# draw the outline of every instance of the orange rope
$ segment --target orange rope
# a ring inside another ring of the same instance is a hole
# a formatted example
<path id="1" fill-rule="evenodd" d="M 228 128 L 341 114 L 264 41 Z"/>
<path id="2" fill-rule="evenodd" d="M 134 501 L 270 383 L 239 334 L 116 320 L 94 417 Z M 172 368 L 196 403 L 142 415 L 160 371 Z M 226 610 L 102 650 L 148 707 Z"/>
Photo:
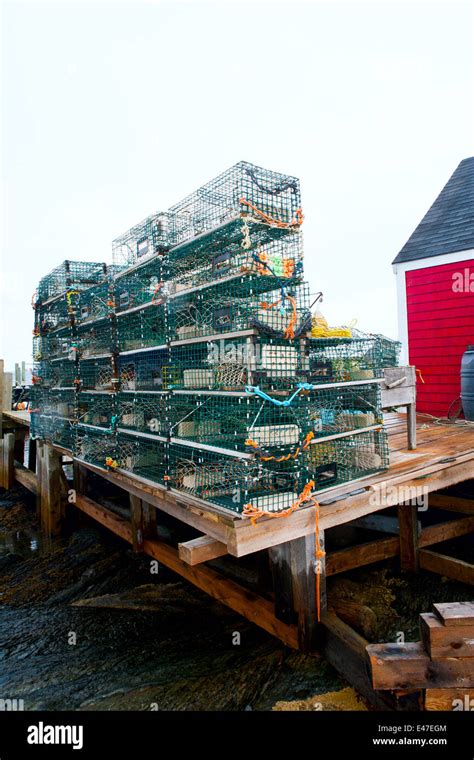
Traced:
<path id="1" fill-rule="evenodd" d="M 312 499 L 315 509 L 315 538 L 316 578 L 316 601 L 317 619 L 319 623 L 321 619 L 321 561 L 325 556 L 326 552 L 320 548 L 320 525 L 319 521 L 320 517 L 320 503 L 314 498 Z"/>
<path id="2" fill-rule="evenodd" d="M 416 374 L 417 374 L 419 378 L 421 383 L 424 384 L 425 384 L 425 381 L 422 374 L 420 369 L 416 369 Z"/>
<path id="3" fill-rule="evenodd" d="M 242 512 L 243 516 L 250 518 L 252 525 L 256 525 L 256 522 L 260 517 L 265 516 L 273 518 L 287 517 L 300 507 L 300 505 L 309 499 L 311 495 L 311 491 L 314 485 L 314 481 L 309 481 L 305 486 L 302 492 L 291 506 L 287 509 L 276 513 L 260 510 L 249 503 L 245 505 Z"/>
<path id="4" fill-rule="evenodd" d="M 285 293 L 285 297 L 289 300 L 292 307 L 292 313 L 288 324 L 285 330 L 284 334 L 284 338 L 288 340 L 292 340 L 295 336 L 294 329 L 296 325 L 297 321 L 297 311 L 296 302 L 295 298 Z M 271 304 L 266 303 L 268 302 L 261 302 L 260 307 L 266 310 L 274 308 L 281 303 L 282 299 L 279 299 Z"/>
<path id="5" fill-rule="evenodd" d="M 296 459 L 298 456 L 301 450 L 305 450 L 309 446 L 310 442 L 314 437 L 314 432 L 310 431 L 305 438 L 302 446 L 297 447 L 294 453 L 290 453 L 284 456 L 278 458 L 273 456 L 268 456 L 260 455 L 259 454 L 261 461 L 274 461 L 278 463 L 287 461 L 291 459 Z M 259 449 L 257 442 L 251 439 L 247 439 L 244 444 L 257 450 Z"/>
<path id="6" fill-rule="evenodd" d="M 250 208 L 265 221 L 269 224 L 278 228 L 283 229 L 289 228 L 301 225 L 304 219 L 302 211 L 299 207 L 295 212 L 296 217 L 288 223 L 274 218 L 259 209 L 244 198 L 240 198 L 240 202 Z"/>
<path id="7" fill-rule="evenodd" d="M 151 303 L 157 305 L 158 302 L 155 300 L 157 295 L 162 288 L 164 284 L 164 282 L 161 282 L 157 284 L 154 290 L 153 297 L 152 295 Z"/>

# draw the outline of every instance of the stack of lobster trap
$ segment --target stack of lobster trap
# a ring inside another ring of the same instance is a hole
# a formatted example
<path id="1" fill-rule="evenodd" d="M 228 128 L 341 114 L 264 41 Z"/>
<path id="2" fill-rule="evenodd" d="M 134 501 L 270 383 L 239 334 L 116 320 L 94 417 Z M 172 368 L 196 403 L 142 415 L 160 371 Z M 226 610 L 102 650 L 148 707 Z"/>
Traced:
<path id="1" fill-rule="evenodd" d="M 66 262 L 41 281 L 35 301 L 34 359 L 36 363 L 32 434 L 72 451 L 76 457 L 99 467 L 119 470 L 238 513 L 279 512 L 291 508 L 311 486 L 313 492 L 356 479 L 388 467 L 388 449 L 381 415 L 380 382 L 382 367 L 397 364 L 397 344 L 379 336 L 353 332 L 352 337 L 312 338 L 311 296 L 303 272 L 302 212 L 298 179 L 241 162 L 163 213 L 149 217 L 113 242 L 113 265 Z"/>

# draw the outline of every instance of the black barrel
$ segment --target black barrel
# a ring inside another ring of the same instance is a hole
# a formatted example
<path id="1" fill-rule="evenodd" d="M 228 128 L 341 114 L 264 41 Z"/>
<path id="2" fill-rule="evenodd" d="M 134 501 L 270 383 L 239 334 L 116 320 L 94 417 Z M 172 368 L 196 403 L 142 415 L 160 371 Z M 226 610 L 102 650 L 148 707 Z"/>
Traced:
<path id="1" fill-rule="evenodd" d="M 468 420 L 474 421 L 474 345 L 469 345 L 461 358 L 461 400 L 465 419 Z"/>

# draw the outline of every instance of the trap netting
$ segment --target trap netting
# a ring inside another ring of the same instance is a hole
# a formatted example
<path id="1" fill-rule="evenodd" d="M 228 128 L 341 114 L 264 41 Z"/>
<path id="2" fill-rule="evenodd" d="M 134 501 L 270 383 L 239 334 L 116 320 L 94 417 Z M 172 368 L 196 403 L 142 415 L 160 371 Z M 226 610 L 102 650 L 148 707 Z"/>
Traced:
<path id="1" fill-rule="evenodd" d="M 211 180 L 168 210 L 173 216 L 176 244 L 188 239 L 227 222 L 238 215 L 247 215 L 271 226 L 286 225 L 298 226 L 302 218 L 299 179 L 255 166 L 247 162 L 242 161 Z"/>
<path id="2" fill-rule="evenodd" d="M 150 392 L 122 391 L 118 397 L 118 424 L 120 429 L 135 431 L 158 435 L 167 436 L 169 428 L 167 394 Z"/>
<path id="3" fill-rule="evenodd" d="M 33 384 L 42 386 L 46 390 L 50 388 L 74 388 L 77 381 L 77 363 L 67 358 L 57 358 L 50 360 L 43 360 L 34 364 L 33 369 Z"/>
<path id="4" fill-rule="evenodd" d="M 169 350 L 165 348 L 157 350 L 149 350 L 118 356 L 118 377 L 121 391 L 161 391 L 165 389 L 165 379 L 167 376 L 166 372 L 169 362 Z"/>
<path id="5" fill-rule="evenodd" d="M 107 275 L 107 265 L 103 263 L 66 260 L 54 269 L 47 275 L 40 280 L 37 292 L 36 301 L 39 304 L 66 292 L 71 290 L 80 291 L 85 289 L 101 281 Z"/>
<path id="6" fill-rule="evenodd" d="M 278 339 L 261 336 L 257 339 L 252 335 L 246 338 L 221 339 L 209 341 L 203 341 L 182 345 L 172 345 L 170 352 L 169 366 L 164 369 L 163 384 L 164 389 L 178 389 L 243 390 L 247 384 L 267 389 L 285 389 L 306 378 L 306 359 L 303 340 L 290 340 Z"/>
<path id="7" fill-rule="evenodd" d="M 80 292 L 75 310 L 75 320 L 76 324 L 84 324 L 92 321 L 104 319 L 114 314 L 115 306 L 113 288 L 113 282 L 111 277 L 108 277 L 100 283 Z"/>
<path id="8" fill-rule="evenodd" d="M 167 341 L 167 327 L 166 310 L 164 304 L 156 304 L 146 308 L 126 313 L 122 313 L 117 316 L 117 345 L 120 352 L 164 345 Z"/>
<path id="9" fill-rule="evenodd" d="M 168 328 L 170 341 L 177 341 L 229 332 L 252 330 L 262 335 L 285 339 L 292 339 L 306 336 L 311 329 L 311 313 L 309 307 L 309 290 L 306 284 L 282 290 L 273 289 L 265 294 L 255 293 L 253 279 L 241 277 L 235 280 L 220 283 L 171 298 L 168 305 Z"/>
<path id="10" fill-rule="evenodd" d="M 166 212 L 162 212 L 150 216 L 138 223 L 112 242 L 112 256 L 114 264 L 118 266 L 132 266 L 157 254 L 161 254 L 168 250 L 174 243 L 174 229 L 172 215 Z"/>
<path id="11" fill-rule="evenodd" d="M 383 423 L 380 386 L 377 382 L 372 384 L 352 385 L 348 384 L 333 388 L 321 388 L 304 392 L 306 397 L 304 402 L 308 409 L 311 430 L 315 437 L 319 437 L 361 429 Z"/>
<path id="12" fill-rule="evenodd" d="M 42 334 L 33 336 L 33 362 L 48 361 L 59 358 L 64 358 L 75 359 L 77 350 L 77 339 L 75 335 L 75 330 L 70 326 Z"/>
<path id="13" fill-rule="evenodd" d="M 367 475 L 389 468 L 389 451 L 386 432 L 382 429 L 345 435 L 332 440 L 315 439 L 303 454 L 303 463 L 310 479 L 315 481 L 314 490 L 319 490 L 359 479 Z"/>
<path id="14" fill-rule="evenodd" d="M 263 461 L 274 462 L 296 459 L 303 447 L 307 446 L 307 437 L 310 430 L 310 421 L 307 401 L 298 397 L 288 407 L 278 406 L 260 397 L 246 394 L 235 395 L 215 395 L 175 392 L 170 395 L 167 401 L 170 433 L 172 442 L 182 440 L 209 445 L 220 449 L 240 451 L 255 455 Z M 282 394 L 278 399 L 282 402 L 288 398 L 287 394 Z"/>
<path id="15" fill-rule="evenodd" d="M 116 396 L 113 392 L 101 391 L 103 392 L 84 391 L 80 391 L 77 396 L 77 418 L 80 423 L 106 429 L 112 431 L 117 425 L 117 407 Z"/>
<path id="16" fill-rule="evenodd" d="M 383 343 L 378 336 L 358 332 L 351 338 L 310 338 L 308 342 L 309 362 L 309 381 L 315 384 L 322 383 L 331 383 L 364 380 L 382 377 L 387 355 Z"/>
<path id="17" fill-rule="evenodd" d="M 257 223 L 239 219 L 175 247 L 169 253 L 164 262 L 166 269 L 166 279 L 170 281 L 170 291 L 176 292 L 245 273 L 255 275 L 259 281 L 256 287 L 262 292 L 274 288 L 272 278 L 276 277 L 291 285 L 302 279 L 303 270 L 303 239 L 300 230 L 276 229 Z"/>
<path id="18" fill-rule="evenodd" d="M 116 467 L 134 475 L 162 485 L 166 485 L 167 479 L 167 454 L 168 446 L 165 440 L 159 439 L 155 436 L 146 436 L 146 434 L 136 434 L 131 435 L 121 431 L 117 436 Z"/>
<path id="19" fill-rule="evenodd" d="M 239 457 L 187 445 L 171 443 L 169 447 L 168 460 L 168 475 L 170 487 L 198 498 L 208 501 L 225 508 L 240 513 L 248 503 L 259 509 L 271 512 L 281 511 L 292 506 L 302 489 L 304 474 L 298 462 L 291 460 L 277 465 L 263 462 L 253 456 L 243 455 Z"/>
<path id="20" fill-rule="evenodd" d="M 106 391 L 115 390 L 118 386 L 118 380 L 114 356 L 92 359 L 81 359 L 78 368 L 78 374 L 81 390 L 93 390 Z"/>
<path id="21" fill-rule="evenodd" d="M 77 330 L 77 338 L 79 351 L 81 360 L 85 359 L 114 353 L 117 349 L 117 339 L 114 319 L 109 317 L 104 317 L 93 322 L 78 325 Z"/>
<path id="22" fill-rule="evenodd" d="M 69 291 L 64 295 L 62 295 L 44 306 L 38 306 L 35 310 L 35 321 L 33 334 L 38 336 L 43 335 L 56 330 L 72 326 L 77 309 L 79 298 L 79 291 Z"/>
<path id="23" fill-rule="evenodd" d="M 115 277 L 113 285 L 115 309 L 117 314 L 145 305 L 156 305 L 163 302 L 164 282 L 166 274 L 166 268 L 162 259 L 158 258 L 139 266 L 120 273 Z"/>
<path id="24" fill-rule="evenodd" d="M 117 447 L 116 440 L 116 436 L 113 432 L 82 424 L 76 425 L 74 453 L 76 457 L 90 463 L 103 468 L 114 465 Z"/>

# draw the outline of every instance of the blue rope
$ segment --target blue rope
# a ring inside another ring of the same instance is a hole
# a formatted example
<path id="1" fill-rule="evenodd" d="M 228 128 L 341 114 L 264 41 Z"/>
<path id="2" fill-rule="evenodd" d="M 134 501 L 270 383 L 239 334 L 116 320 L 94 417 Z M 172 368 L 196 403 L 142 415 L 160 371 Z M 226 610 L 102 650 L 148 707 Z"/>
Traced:
<path id="1" fill-rule="evenodd" d="M 286 407 L 290 406 L 295 397 L 303 390 L 311 390 L 314 388 L 313 384 L 307 383 L 299 383 L 296 389 L 291 396 L 283 401 L 273 398 L 268 395 L 257 386 L 251 386 L 249 385 L 245 387 L 245 392 L 249 395 L 253 394 L 280 407 Z"/>

